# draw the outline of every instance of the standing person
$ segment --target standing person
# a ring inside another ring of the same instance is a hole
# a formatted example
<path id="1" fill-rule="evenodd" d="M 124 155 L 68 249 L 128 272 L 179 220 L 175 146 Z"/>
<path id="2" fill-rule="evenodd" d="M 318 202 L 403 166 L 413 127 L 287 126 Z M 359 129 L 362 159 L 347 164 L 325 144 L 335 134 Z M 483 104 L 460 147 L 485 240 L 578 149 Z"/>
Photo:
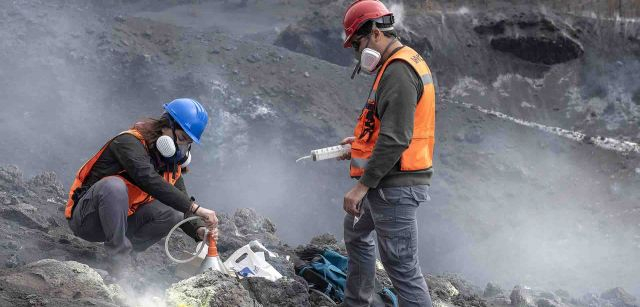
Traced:
<path id="1" fill-rule="evenodd" d="M 131 268 L 131 251 L 142 252 L 167 235 L 171 228 L 186 216 L 193 215 L 201 216 L 202 220 L 184 224 L 182 230 L 197 241 L 204 240 L 205 227 L 217 238 L 217 218 L 215 212 L 199 206 L 188 196 L 181 172 L 191 160 L 190 150 L 192 142 L 199 143 L 208 120 L 208 114 L 200 103 L 192 99 L 183 98 L 164 105 L 164 113 L 159 119 L 148 119 L 134 124 L 132 128 L 119 134 L 110 140 L 87 162 L 80 168 L 71 187 L 65 213 L 69 226 L 76 236 L 92 242 L 103 242 L 108 255 L 112 274 L 120 278 Z"/>
<path id="2" fill-rule="evenodd" d="M 380 258 L 398 294 L 400 306 L 431 306 L 431 299 L 418 260 L 418 242 L 417 209 L 429 199 L 428 192 L 432 173 L 435 121 L 435 91 L 430 71 L 424 59 L 415 51 L 400 42 L 393 27 L 394 16 L 381 2 L 373 0 L 363 0 L 353 3 L 347 10 L 344 19 L 345 38 L 344 47 L 354 49 L 359 63 L 354 71 L 354 75 L 361 70 L 377 74 L 366 104 L 358 120 L 353 136 L 344 139 L 341 144 L 351 144 L 352 152 L 342 158 L 351 160 L 350 175 L 359 181 L 344 197 L 344 209 L 347 213 L 344 222 L 344 236 L 349 258 L 344 305 L 349 306 L 368 306 L 371 302 L 374 289 L 375 269 L 375 244 L 372 232 L 376 231 Z"/>

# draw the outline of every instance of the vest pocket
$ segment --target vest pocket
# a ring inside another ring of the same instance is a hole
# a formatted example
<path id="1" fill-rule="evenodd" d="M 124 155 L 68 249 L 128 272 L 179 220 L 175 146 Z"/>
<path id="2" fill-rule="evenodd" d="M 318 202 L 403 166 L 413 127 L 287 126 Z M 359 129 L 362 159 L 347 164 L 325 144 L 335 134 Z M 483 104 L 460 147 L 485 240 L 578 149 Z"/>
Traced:
<path id="1" fill-rule="evenodd" d="M 427 169 L 432 166 L 432 150 L 434 143 L 434 137 L 427 137 L 425 138 L 413 138 L 410 145 L 408 149 L 403 152 L 401 159 L 401 164 L 400 166 L 402 171 L 414 171 L 423 170 Z"/>

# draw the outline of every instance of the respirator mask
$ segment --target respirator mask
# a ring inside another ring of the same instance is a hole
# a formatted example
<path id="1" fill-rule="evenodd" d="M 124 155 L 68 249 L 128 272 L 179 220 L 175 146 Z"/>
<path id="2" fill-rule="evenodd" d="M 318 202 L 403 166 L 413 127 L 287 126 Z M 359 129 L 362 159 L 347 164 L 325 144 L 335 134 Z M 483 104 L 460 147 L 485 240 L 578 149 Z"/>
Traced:
<path id="1" fill-rule="evenodd" d="M 173 120 L 167 113 L 162 115 L 168 117 L 170 122 L 172 131 L 173 137 L 165 135 L 160 136 L 156 141 L 155 145 L 163 160 L 167 165 L 174 165 L 174 169 L 176 165 L 181 165 L 181 167 L 186 167 L 191 161 L 190 148 L 191 150 L 191 144 L 184 144 L 178 145 L 176 139 L 177 139 L 175 131 L 175 124 Z"/>
<path id="2" fill-rule="evenodd" d="M 380 62 L 382 57 L 387 51 L 393 43 L 397 41 L 397 38 L 395 38 L 387 45 L 382 53 L 368 47 L 372 37 L 374 29 L 379 29 L 381 31 L 394 30 L 392 25 L 394 21 L 393 16 L 385 16 L 385 19 L 381 18 L 377 22 L 381 22 L 389 23 L 389 27 L 379 28 L 375 22 L 371 31 L 367 36 L 367 42 L 362 52 L 358 53 L 359 45 L 358 43 L 352 43 L 356 50 L 356 54 L 358 62 L 351 76 L 351 80 L 362 70 L 369 74 L 372 74 L 380 67 L 381 63 Z M 386 19 L 387 17 L 390 19 Z"/>
<path id="3" fill-rule="evenodd" d="M 172 137 L 166 135 L 162 135 L 157 139 L 156 143 L 156 147 L 162 158 L 167 164 L 179 164 L 183 167 L 187 166 L 191 160 L 190 150 L 192 145 L 178 145 Z"/>
<path id="4" fill-rule="evenodd" d="M 395 38 L 387 45 L 382 53 L 368 47 L 370 39 L 369 37 L 367 43 L 363 50 L 360 54 L 359 60 L 352 74 L 351 79 L 362 70 L 368 74 L 372 74 L 381 66 L 380 62 L 383 54 L 385 54 L 390 47 L 398 38 Z"/>

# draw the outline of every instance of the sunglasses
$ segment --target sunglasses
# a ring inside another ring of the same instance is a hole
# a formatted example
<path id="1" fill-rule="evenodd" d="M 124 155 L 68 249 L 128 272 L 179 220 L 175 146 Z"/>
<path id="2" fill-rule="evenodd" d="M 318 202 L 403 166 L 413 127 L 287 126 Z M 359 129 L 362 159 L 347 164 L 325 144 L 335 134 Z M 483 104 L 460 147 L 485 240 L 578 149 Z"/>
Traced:
<path id="1" fill-rule="evenodd" d="M 362 39 L 366 37 L 367 36 L 358 36 L 360 37 L 356 37 L 353 39 L 351 44 L 352 46 L 355 50 L 359 50 L 360 48 L 361 43 L 360 42 Z"/>

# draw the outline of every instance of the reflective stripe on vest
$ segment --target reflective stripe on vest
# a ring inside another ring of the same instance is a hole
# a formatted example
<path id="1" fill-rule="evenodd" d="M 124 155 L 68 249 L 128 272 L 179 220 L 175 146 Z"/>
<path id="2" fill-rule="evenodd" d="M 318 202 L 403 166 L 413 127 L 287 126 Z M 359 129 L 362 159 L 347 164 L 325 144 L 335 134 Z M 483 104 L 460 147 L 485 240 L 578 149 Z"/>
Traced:
<path id="1" fill-rule="evenodd" d="M 427 169 L 432 166 L 433 151 L 435 140 L 435 90 L 432 76 L 427 64 L 421 56 L 411 48 L 405 46 L 390 57 L 379 70 L 365 106 L 362 111 L 354 131 L 355 140 L 352 145 L 350 172 L 351 177 L 361 177 L 364 173 L 378 138 L 381 124 L 377 112 L 376 93 L 382 76 L 388 65 L 395 60 L 401 60 L 409 64 L 420 77 L 423 84 L 423 92 L 417 103 L 414 118 L 414 130 L 409 146 L 403 153 L 400 160 L 400 171 L 415 171 Z"/>
<path id="2" fill-rule="evenodd" d="M 72 216 L 73 210 L 76 203 L 73 198 L 76 190 L 82 187 L 84 182 L 90 173 L 93 166 L 115 137 L 110 140 L 89 160 L 79 169 L 73 182 L 70 188 L 69 195 L 65 210 L 65 217 L 69 220 Z M 129 205 L 128 216 L 134 215 L 139 206 L 154 201 L 154 198 L 134 184 L 129 181 L 124 177 L 125 171 L 119 173 L 114 175 L 122 179 L 126 185 L 129 199 Z M 163 172 L 163 179 L 173 185 L 181 177 L 181 167 L 178 166 L 176 174 L 174 176 L 173 172 Z M 132 128 L 117 135 L 128 134 L 134 135 L 143 145 L 148 152 L 148 149 L 146 143 L 140 132 Z"/>

